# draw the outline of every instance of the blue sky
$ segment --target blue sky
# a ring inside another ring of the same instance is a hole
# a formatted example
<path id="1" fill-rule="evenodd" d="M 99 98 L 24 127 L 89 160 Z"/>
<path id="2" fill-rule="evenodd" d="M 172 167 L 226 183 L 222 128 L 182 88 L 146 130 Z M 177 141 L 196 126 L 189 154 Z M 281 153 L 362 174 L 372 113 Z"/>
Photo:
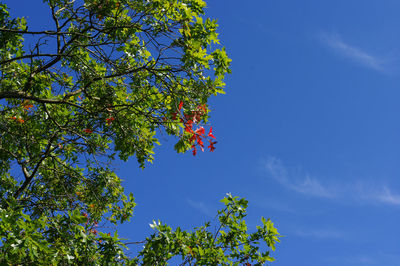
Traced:
<path id="1" fill-rule="evenodd" d="M 227 191 L 250 200 L 249 225 L 254 227 L 262 216 L 271 218 L 284 236 L 274 255 L 277 259 L 274 265 L 400 265 L 400 230 L 398 224 L 400 220 L 400 123 L 400 41 L 398 12 L 400 5 L 399 1 L 255 1 L 208 1 L 208 16 L 219 19 L 220 37 L 232 59 L 232 75 L 227 78 L 226 94 L 212 99 L 212 125 L 219 142 L 215 153 L 204 153 L 194 157 L 190 155 L 176 155 L 172 151 L 173 140 L 167 140 L 158 148 L 155 164 L 142 171 L 122 165 L 120 173 L 126 177 L 128 189 L 135 193 L 138 203 L 130 234 L 135 238 L 151 220 L 156 219 L 189 228 L 211 218 L 220 206 L 217 202 Z"/>
<path id="2" fill-rule="evenodd" d="M 188 229 L 212 219 L 221 205 L 218 201 L 228 192 L 250 200 L 248 223 L 253 228 L 260 223 L 260 216 L 271 218 L 283 236 L 273 255 L 277 261 L 271 265 L 400 265 L 400 131 L 400 15 L 400 2 L 393 0 L 341 0 L 331 1 L 309 0 L 251 0 L 246 2 L 235 0 L 209 0 L 207 15 L 218 19 L 220 26 L 220 38 L 232 60 L 232 74 L 227 79 L 226 94 L 211 99 L 212 116 L 211 121 L 218 142 L 215 153 L 204 152 L 194 157 L 189 153 L 184 155 L 173 152 L 175 140 L 161 136 L 162 146 L 156 148 L 156 161 L 142 172 L 134 160 L 117 164 L 118 173 L 125 180 L 126 190 L 133 193 L 138 203 L 132 223 L 122 226 L 119 234 L 133 241 L 139 241 L 151 232 L 149 224 L 154 219 Z M 29 14 L 32 20 L 42 21 L 46 19 L 33 14 L 33 1 L 7 1 L 16 15 Z"/>

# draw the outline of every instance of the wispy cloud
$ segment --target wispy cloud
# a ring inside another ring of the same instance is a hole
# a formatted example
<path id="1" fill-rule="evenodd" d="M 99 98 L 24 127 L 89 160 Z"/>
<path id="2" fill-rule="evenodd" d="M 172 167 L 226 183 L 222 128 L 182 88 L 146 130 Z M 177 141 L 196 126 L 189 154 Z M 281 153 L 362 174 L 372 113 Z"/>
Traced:
<path id="1" fill-rule="evenodd" d="M 383 265 L 400 266 L 400 256 L 397 254 L 382 253 L 384 252 L 376 251 L 378 252 L 366 254 L 356 254 L 348 256 L 339 256 L 327 257 L 327 261 L 336 265 L 356 265 L 354 266 L 363 265 L 376 265 L 378 266 Z"/>
<path id="2" fill-rule="evenodd" d="M 310 196 L 320 198 L 354 200 L 366 203 L 391 205 L 400 206 L 400 194 L 397 194 L 390 189 L 386 184 L 378 184 L 365 181 L 361 181 L 345 183 L 337 181 L 329 184 L 321 182 L 319 179 L 311 177 L 308 173 L 303 173 L 289 174 L 287 169 L 280 160 L 269 155 L 266 160 L 263 161 L 263 166 L 267 173 L 268 177 L 272 178 L 287 189 Z"/>
<path id="3" fill-rule="evenodd" d="M 293 190 L 300 193 L 319 197 L 330 198 L 335 195 L 327 189 L 327 188 L 320 184 L 319 180 L 314 179 L 307 175 L 303 178 L 299 178 L 295 179 L 289 177 L 286 169 L 283 165 L 281 161 L 274 157 L 269 156 L 265 162 L 264 166 L 269 174 L 273 178 L 286 188 Z"/>
<path id="4" fill-rule="evenodd" d="M 380 204 L 400 206 L 400 194 L 395 193 L 387 184 L 378 184 L 375 182 L 371 182 L 359 180 L 359 181 L 350 185 L 347 190 L 347 194 L 352 195 L 355 200 L 367 203 L 376 204 Z"/>
<path id="5" fill-rule="evenodd" d="M 187 200 L 187 203 L 192 207 L 198 211 L 210 217 L 214 216 L 213 215 L 213 212 L 202 202 L 198 202 L 190 200 Z"/>
<path id="6" fill-rule="evenodd" d="M 336 231 L 331 229 L 317 229 L 307 230 L 299 229 L 295 231 L 294 230 L 293 234 L 299 237 L 309 238 L 324 239 L 341 239 L 345 238 L 345 235 L 341 232 Z"/>
<path id="7" fill-rule="evenodd" d="M 359 254 L 361 255 L 356 255 L 344 257 L 340 257 L 334 256 L 336 257 L 327 258 L 327 261 L 332 262 L 336 264 L 344 265 L 376 265 L 376 255 L 374 256 L 363 254 Z M 383 264 L 378 264 L 378 265 L 382 265 Z"/>
<path id="8" fill-rule="evenodd" d="M 360 48 L 353 46 L 343 41 L 340 35 L 336 34 L 331 34 L 323 32 L 319 34 L 320 39 L 324 44 L 328 46 L 336 52 L 341 55 L 349 59 L 358 64 L 371 69 L 375 70 L 379 72 L 386 72 L 387 70 L 385 66 L 387 62 L 381 58 L 377 56 L 371 54 L 364 51 Z"/>
<path id="9" fill-rule="evenodd" d="M 399 194 L 395 194 L 385 185 L 377 189 L 376 187 L 374 190 L 370 190 L 369 193 L 364 194 L 368 197 L 365 198 L 373 201 L 391 205 L 399 205 L 400 207 L 400 196 Z"/>
<path id="10" fill-rule="evenodd" d="M 400 205 L 400 195 L 396 195 L 392 193 L 389 189 L 390 188 L 384 187 L 384 189 L 382 193 L 378 194 L 378 199 L 383 202 L 385 203 L 397 205 Z"/>

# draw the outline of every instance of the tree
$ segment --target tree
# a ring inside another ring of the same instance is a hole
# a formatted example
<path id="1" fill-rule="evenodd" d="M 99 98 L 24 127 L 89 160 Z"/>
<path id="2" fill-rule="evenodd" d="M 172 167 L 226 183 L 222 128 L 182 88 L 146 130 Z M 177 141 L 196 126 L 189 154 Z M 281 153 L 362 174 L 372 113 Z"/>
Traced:
<path id="1" fill-rule="evenodd" d="M 260 239 L 273 249 L 278 235 L 271 222 L 266 220 L 256 233 L 248 235 L 244 220 L 247 201 L 230 196 L 224 199 L 225 207 L 219 214 L 219 229 L 214 235 L 207 230 L 208 224 L 190 233 L 179 230 L 173 231 L 168 227 L 159 223 L 153 224 L 158 233 L 146 239 L 144 250 L 135 258 L 128 258 L 124 253 L 124 244 L 117 234 L 112 235 L 96 231 L 97 223 L 106 221 L 116 225 L 130 219 L 135 203 L 132 195 L 125 195 L 120 178 L 114 173 L 111 162 L 118 156 L 122 161 L 134 156 L 142 168 L 153 159 L 153 148 L 158 142 L 157 131 L 177 137 L 175 148 L 178 152 L 204 150 L 205 146 L 214 152 L 216 142 L 211 127 L 206 131 L 205 126 L 209 117 L 208 98 L 223 92 L 225 74 L 229 72 L 230 59 L 219 45 L 216 21 L 203 18 L 205 3 L 201 0 L 159 0 L 145 1 L 123 0 L 44 0 L 48 5 L 53 28 L 29 30 L 25 18 L 11 18 L 5 4 L 0 4 L 0 183 L 0 254 L 0 262 L 11 264 L 102 264 L 125 263 L 164 264 L 172 255 L 181 255 L 185 263 L 213 264 L 234 261 L 246 263 L 253 260 L 262 262 L 271 258 L 267 253 L 257 254 L 257 244 Z M 29 42 L 23 41 L 29 35 Z"/>

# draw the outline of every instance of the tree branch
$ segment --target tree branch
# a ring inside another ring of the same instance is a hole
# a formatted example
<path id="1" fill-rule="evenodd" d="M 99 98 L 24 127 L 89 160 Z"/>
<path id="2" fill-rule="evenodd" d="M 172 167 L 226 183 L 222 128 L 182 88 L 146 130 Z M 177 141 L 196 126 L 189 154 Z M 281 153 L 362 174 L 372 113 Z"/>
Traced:
<path id="1" fill-rule="evenodd" d="M 63 104 L 70 105 L 83 110 L 87 112 L 87 113 L 91 113 L 89 111 L 83 107 L 71 102 L 64 100 L 50 99 L 42 98 L 30 95 L 27 94 L 21 91 L 3 91 L 5 92 L 0 92 L 0 100 L 3 99 L 22 99 L 31 100 L 39 103 L 58 104 Z M 75 94 L 73 93 L 72 93 L 68 95 L 69 97 Z M 69 98 L 67 96 L 63 98 L 65 99 Z"/>
<path id="2" fill-rule="evenodd" d="M 60 56 L 58 57 L 67 56 L 66 54 L 31 54 L 29 55 L 25 55 L 17 57 L 12 58 L 4 61 L 0 61 L 0 65 L 3 65 L 13 61 L 19 60 L 27 58 L 42 57 L 53 57 Z"/>
<path id="3" fill-rule="evenodd" d="M 34 169 L 30 175 L 28 173 L 25 167 L 23 167 L 24 177 L 25 175 L 25 180 L 23 184 L 21 186 L 14 194 L 14 198 L 16 198 L 23 192 L 33 179 L 39 169 L 39 168 L 41 164 L 47 157 L 50 154 L 51 150 L 52 143 L 56 137 L 56 133 L 54 133 L 49 142 L 47 146 L 45 151 L 39 161 L 36 165 Z"/>

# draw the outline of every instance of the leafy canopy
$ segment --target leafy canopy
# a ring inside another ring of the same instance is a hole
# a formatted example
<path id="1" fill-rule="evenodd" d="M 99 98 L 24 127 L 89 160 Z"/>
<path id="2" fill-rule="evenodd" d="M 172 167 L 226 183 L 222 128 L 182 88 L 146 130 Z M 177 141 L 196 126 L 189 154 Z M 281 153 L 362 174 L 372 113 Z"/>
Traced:
<path id="1" fill-rule="evenodd" d="M 25 18 L 12 18 L 5 4 L 0 4 L 0 215 L 0 261 L 22 262 L 85 263 L 120 262 L 128 259 L 123 253 L 123 245 L 118 236 L 97 232 L 96 224 L 106 221 L 116 224 L 129 220 L 135 205 L 132 195 L 125 196 L 120 177 L 115 174 L 111 164 L 117 157 L 123 160 L 135 156 L 141 168 L 153 161 L 154 145 L 159 144 L 157 132 L 177 137 L 175 148 L 178 152 L 204 150 L 205 146 L 214 152 L 216 142 L 211 127 L 207 133 L 204 127 L 209 117 L 208 98 L 223 92 L 225 74 L 229 73 L 230 60 L 219 44 L 216 21 L 204 18 L 205 1 L 199 0 L 153 0 L 149 1 L 123 0 L 45 0 L 53 26 L 45 29 L 30 29 Z M 166 229 L 157 225 L 160 235 Z M 144 250 L 142 258 L 148 258 Z"/>

